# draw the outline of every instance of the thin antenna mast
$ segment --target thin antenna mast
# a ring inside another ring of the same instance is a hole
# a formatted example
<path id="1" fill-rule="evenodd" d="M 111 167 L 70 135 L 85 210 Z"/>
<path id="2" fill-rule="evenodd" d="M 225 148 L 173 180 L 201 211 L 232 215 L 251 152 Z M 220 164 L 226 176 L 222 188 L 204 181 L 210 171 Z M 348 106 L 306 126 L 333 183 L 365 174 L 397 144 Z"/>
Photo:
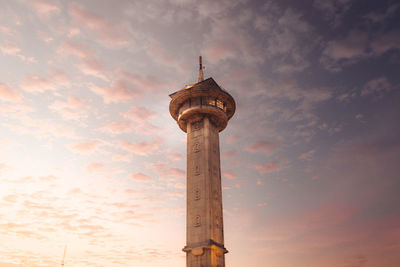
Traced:
<path id="1" fill-rule="evenodd" d="M 62 257 L 61 266 L 63 267 L 65 263 L 65 259 L 67 247 L 67 245 L 65 245 L 64 250 L 63 259 Z"/>
<path id="2" fill-rule="evenodd" d="M 199 56 L 199 71 L 198 82 L 200 82 L 204 80 L 203 73 L 202 58 L 202 56 Z"/>

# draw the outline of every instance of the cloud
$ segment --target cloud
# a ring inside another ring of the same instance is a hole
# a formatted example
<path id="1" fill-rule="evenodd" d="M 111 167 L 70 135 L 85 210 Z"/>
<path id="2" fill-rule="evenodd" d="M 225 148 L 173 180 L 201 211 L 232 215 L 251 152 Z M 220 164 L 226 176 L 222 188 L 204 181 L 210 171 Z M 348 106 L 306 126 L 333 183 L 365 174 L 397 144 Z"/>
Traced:
<path id="1" fill-rule="evenodd" d="M 221 157 L 222 159 L 226 159 L 234 157 L 236 155 L 236 151 L 235 150 L 232 150 L 222 153 Z"/>
<path id="2" fill-rule="evenodd" d="M 170 168 L 162 172 L 165 174 L 165 175 L 179 178 L 184 178 L 186 174 L 184 170 L 177 168 Z"/>
<path id="3" fill-rule="evenodd" d="M 89 75 L 96 77 L 105 81 L 109 80 L 108 76 L 108 72 L 106 68 L 97 58 L 94 52 L 83 46 L 79 44 L 67 41 L 61 44 L 58 49 L 59 53 L 64 56 L 69 55 L 73 55 L 81 59 L 80 63 L 77 68 L 82 71 L 84 74 Z"/>
<path id="4" fill-rule="evenodd" d="M 366 15 L 365 16 L 366 19 L 374 23 L 379 23 L 383 22 L 388 19 L 395 15 L 397 10 L 400 6 L 399 4 L 394 4 L 389 6 L 388 7 L 385 11 L 385 12 L 378 13 L 380 12 L 373 12 L 369 13 Z"/>
<path id="5" fill-rule="evenodd" d="M 22 94 L 18 91 L 16 89 L 12 88 L 5 84 L 0 82 L 0 99 L 6 101 L 16 103 L 18 103 L 22 101 Z"/>
<path id="6" fill-rule="evenodd" d="M 171 153 L 173 154 L 169 154 L 165 157 L 170 161 L 182 161 L 184 158 L 182 154 L 176 153 Z"/>
<path id="7" fill-rule="evenodd" d="M 279 167 L 277 161 L 272 161 L 266 164 L 254 164 L 253 167 L 257 170 L 258 170 L 260 174 L 268 173 L 271 172 L 280 171 L 281 169 L 280 165 Z"/>
<path id="8" fill-rule="evenodd" d="M 103 127 L 103 130 L 111 134 L 115 134 L 114 135 L 130 132 L 131 132 L 133 128 L 133 125 L 129 122 L 113 122 Z"/>
<path id="9" fill-rule="evenodd" d="M 57 15 L 60 11 L 60 8 L 53 3 L 47 1 L 41 0 L 34 0 L 32 3 L 33 6 L 36 12 L 38 13 L 39 17 L 44 16 L 46 16 L 44 17 L 54 14 L 52 13 L 57 13 Z"/>
<path id="10" fill-rule="evenodd" d="M 378 56 L 392 50 L 400 50 L 400 39 L 399 34 L 400 36 L 400 31 L 390 31 L 379 36 L 372 41 L 371 46 L 374 55 Z"/>
<path id="11" fill-rule="evenodd" d="M 231 171 L 224 171 L 223 174 L 223 176 L 227 178 L 228 179 L 236 179 L 237 176 Z"/>
<path id="12" fill-rule="evenodd" d="M 186 185 L 182 183 L 176 183 L 174 186 L 175 188 L 180 189 L 186 189 Z"/>
<path id="13" fill-rule="evenodd" d="M 159 131 L 159 127 L 156 126 L 151 123 L 151 119 L 156 115 L 156 113 L 144 107 L 134 106 L 132 105 L 128 111 L 123 113 L 122 114 L 123 117 L 128 120 L 132 122 L 131 124 L 135 126 L 134 128 L 136 133 L 146 135 L 151 135 L 156 133 Z"/>
<path id="14" fill-rule="evenodd" d="M 16 34 L 16 31 L 13 29 L 12 29 L 9 27 L 2 25 L 0 25 L 0 32 L 6 35 L 8 35 L 12 36 Z"/>
<path id="15" fill-rule="evenodd" d="M 92 173 L 95 172 L 101 171 L 104 170 L 105 166 L 104 163 L 98 162 L 89 162 L 91 163 L 87 164 L 86 169 L 87 171 Z"/>
<path id="16" fill-rule="evenodd" d="M 337 27 L 342 24 L 343 20 L 343 18 L 346 13 L 350 8 L 352 0 L 314 0 L 313 2 L 313 6 L 323 12 L 323 18 L 331 23 L 331 24 L 334 28 Z"/>
<path id="17" fill-rule="evenodd" d="M 287 74 L 302 71 L 310 65 L 309 61 L 307 57 L 318 43 L 318 39 L 314 33 L 314 29 L 304 18 L 303 14 L 291 8 L 288 8 L 284 10 L 275 4 L 267 4 L 265 12 L 269 16 L 262 15 L 268 18 L 269 28 L 264 34 L 266 35 L 266 41 L 262 50 L 258 52 L 258 56 L 263 55 L 266 60 L 273 60 L 276 72 Z"/>
<path id="18" fill-rule="evenodd" d="M 127 119 L 131 120 L 137 123 L 142 123 L 146 122 L 152 118 L 156 115 L 156 113 L 151 111 L 148 109 L 144 107 L 133 106 L 133 104 L 128 111 L 122 114 Z"/>
<path id="19" fill-rule="evenodd" d="M 206 37 L 205 42 L 206 44 L 202 50 L 202 54 L 205 56 L 206 60 L 214 64 L 229 59 L 235 59 L 240 61 L 244 64 L 262 63 L 264 61 L 264 57 L 260 57 L 262 50 L 261 46 L 237 21 L 227 17 L 223 17 L 214 20 L 211 26 L 211 30 Z"/>
<path id="20" fill-rule="evenodd" d="M 42 176 L 38 177 L 39 180 L 45 182 L 49 182 L 54 181 L 58 179 L 58 177 L 53 175 L 49 175 L 45 176 Z"/>
<path id="21" fill-rule="evenodd" d="M 159 148 L 161 144 L 161 140 L 157 139 L 153 139 L 155 140 L 148 142 L 144 141 L 140 142 L 133 142 L 122 140 L 121 139 L 118 143 L 119 148 L 123 149 L 135 154 L 145 156 L 152 154 L 154 154 Z"/>
<path id="22" fill-rule="evenodd" d="M 369 81 L 366 83 L 361 91 L 361 96 L 376 95 L 381 96 L 386 92 L 391 91 L 394 87 L 387 79 L 386 77 L 381 77 Z"/>
<path id="23" fill-rule="evenodd" d="M 21 54 L 22 50 L 21 49 L 18 45 L 17 43 L 8 40 L 0 44 L 0 52 L 5 55 L 15 56 L 19 58 L 21 60 L 25 62 L 32 63 L 36 62 L 35 58 L 33 57 L 26 57 L 25 55 Z"/>
<path id="24" fill-rule="evenodd" d="M 313 160 L 314 155 L 316 151 L 314 148 L 313 150 L 311 150 L 300 155 L 298 158 L 304 160 L 309 161 Z"/>
<path id="25" fill-rule="evenodd" d="M 94 152 L 101 144 L 102 143 L 98 140 L 89 140 L 89 141 L 72 144 L 70 144 L 68 145 L 69 149 L 75 152 L 86 154 Z"/>
<path id="26" fill-rule="evenodd" d="M 321 62 L 325 67 L 327 69 L 331 71 L 340 71 L 342 68 L 342 66 L 352 64 L 358 60 L 367 56 L 367 43 L 368 37 L 367 33 L 353 30 L 344 39 L 340 40 L 335 40 L 328 42 L 322 53 Z"/>
<path id="27" fill-rule="evenodd" d="M 362 32 L 357 30 L 351 30 L 344 39 L 329 41 L 323 51 L 320 61 L 325 68 L 331 71 L 340 71 L 344 66 L 353 64 L 363 59 L 380 56 L 389 51 L 400 49 L 400 39 L 398 31 L 392 31 L 372 36 L 366 32 Z"/>
<path id="28" fill-rule="evenodd" d="M 152 44 L 148 52 L 152 59 L 160 63 L 169 67 L 174 67 L 179 71 L 183 73 L 187 72 L 187 67 L 180 62 L 177 58 L 178 57 L 169 53 L 161 46 L 155 41 L 152 41 Z"/>
<path id="29" fill-rule="evenodd" d="M 77 120 L 82 118 L 85 117 L 86 113 L 86 106 L 87 106 L 85 102 L 82 98 L 76 97 L 69 97 L 65 100 L 56 100 L 53 104 L 49 105 L 49 108 L 58 112 L 63 118 L 71 120 Z"/>
<path id="30" fill-rule="evenodd" d="M 258 152 L 260 151 L 265 153 L 269 155 L 275 150 L 276 146 L 274 143 L 263 141 L 257 141 L 252 144 L 247 146 L 246 147 L 245 149 L 250 152 Z"/>
<path id="31" fill-rule="evenodd" d="M 121 27 L 121 23 L 113 23 L 108 22 L 102 17 L 92 12 L 87 11 L 77 7 L 72 7 L 69 11 L 70 15 L 74 20 L 76 25 L 78 25 L 97 35 L 99 42 L 108 47 L 116 47 L 127 46 L 129 43 L 129 39 L 125 36 L 128 36 L 128 32 Z"/>
<path id="32" fill-rule="evenodd" d="M 55 69 L 50 71 L 46 77 L 40 77 L 36 75 L 26 75 L 23 80 L 22 87 L 26 92 L 33 93 L 42 93 L 49 90 L 53 91 L 61 89 L 62 87 L 66 87 L 70 86 L 70 79 L 64 71 Z"/>
<path id="33" fill-rule="evenodd" d="M 16 203 L 18 199 L 18 195 L 12 194 L 8 195 L 7 195 L 3 197 L 3 200 L 7 202 L 14 203 Z"/>
<path id="34" fill-rule="evenodd" d="M 106 104 L 113 103 L 128 102 L 133 99 L 142 97 L 145 93 L 153 91 L 160 88 L 161 84 L 158 80 L 151 76 L 142 77 L 142 76 L 136 74 L 125 72 L 119 72 L 116 77 L 111 83 L 108 87 L 99 86 L 92 84 L 88 84 L 91 91 L 101 96 Z"/>
<path id="35" fill-rule="evenodd" d="M 131 156 L 127 155 L 116 154 L 112 156 L 112 161 L 119 161 L 128 162 L 130 161 L 130 157 Z"/>
<path id="36" fill-rule="evenodd" d="M 149 182 L 153 180 L 152 178 L 142 173 L 133 173 L 130 175 L 130 179 L 135 180 L 133 181 L 144 182 Z"/>

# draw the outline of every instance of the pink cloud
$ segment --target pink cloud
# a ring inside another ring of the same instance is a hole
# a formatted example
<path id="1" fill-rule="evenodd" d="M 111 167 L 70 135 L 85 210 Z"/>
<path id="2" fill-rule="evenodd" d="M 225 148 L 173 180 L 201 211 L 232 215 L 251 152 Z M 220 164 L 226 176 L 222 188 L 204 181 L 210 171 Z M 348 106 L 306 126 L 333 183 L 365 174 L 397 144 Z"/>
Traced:
<path id="1" fill-rule="evenodd" d="M 184 197 L 184 193 L 182 192 L 167 192 L 163 194 L 164 196 L 173 197 Z"/>
<path id="2" fill-rule="evenodd" d="M 39 179 L 41 181 L 48 182 L 52 181 L 57 180 L 57 177 L 53 175 L 49 175 L 47 176 L 40 176 Z"/>
<path id="3" fill-rule="evenodd" d="M 89 87 L 91 91 L 101 96 L 102 97 L 104 102 L 108 104 L 110 103 L 114 103 L 127 102 L 131 101 L 133 98 L 141 96 L 141 94 L 135 90 L 132 86 L 125 81 L 123 80 L 118 80 L 112 82 L 110 87 L 101 87 L 93 84 L 89 84 Z"/>
<path id="4" fill-rule="evenodd" d="M 116 154 L 112 156 L 112 161 L 118 161 L 129 162 L 130 160 L 130 159 L 129 155 L 126 155 Z"/>
<path id="5" fill-rule="evenodd" d="M 104 130 L 109 133 L 114 135 L 119 134 L 126 133 L 132 131 L 133 127 L 133 125 L 129 122 L 113 122 L 103 127 Z"/>
<path id="6" fill-rule="evenodd" d="M 311 150 L 300 155 L 298 158 L 304 160 L 309 161 L 313 160 L 314 155 L 316 151 L 317 150 L 312 149 L 314 150 Z"/>
<path id="7" fill-rule="evenodd" d="M 104 66 L 96 57 L 95 53 L 87 48 L 79 44 L 71 42 L 63 42 L 58 49 L 59 53 L 65 55 L 73 55 L 81 59 L 81 61 L 78 67 L 84 74 L 93 76 L 101 79 L 105 81 L 109 81 L 108 77 L 107 70 Z"/>
<path id="8" fill-rule="evenodd" d="M 71 55 L 78 56 L 76 57 L 83 58 L 94 57 L 94 56 L 93 52 L 79 44 L 71 42 L 63 42 L 58 49 L 58 52 L 62 54 Z"/>
<path id="9" fill-rule="evenodd" d="M 125 193 L 130 195 L 133 194 L 143 193 L 143 191 L 139 190 L 129 189 L 125 189 L 124 191 Z"/>
<path id="10" fill-rule="evenodd" d="M 234 157 L 236 155 L 236 151 L 234 150 L 229 150 L 231 151 L 224 152 L 222 155 L 222 159 L 226 159 Z"/>
<path id="11" fill-rule="evenodd" d="M 108 81 L 107 75 L 105 74 L 106 70 L 106 69 L 96 58 L 92 57 L 90 58 L 85 58 L 80 65 L 80 71 L 81 69 L 83 73 L 87 75 L 91 75 L 106 81 Z"/>
<path id="12" fill-rule="evenodd" d="M 124 71 L 120 71 L 117 75 L 115 79 L 111 82 L 110 86 L 106 87 L 101 87 L 96 85 L 90 84 L 89 87 L 93 92 L 101 96 L 105 103 L 109 103 L 114 102 L 114 103 L 125 102 L 131 101 L 132 99 L 141 97 L 145 94 L 149 92 L 153 93 L 166 85 L 158 81 L 155 77 L 151 76 L 143 76 L 131 73 Z M 150 114 L 146 113 L 147 117 Z"/>
<path id="13" fill-rule="evenodd" d="M 60 114 L 63 118 L 68 119 L 77 120 L 85 116 L 86 112 L 86 107 L 85 102 L 83 99 L 76 97 L 70 97 L 66 100 L 58 100 L 49 106 L 49 108 L 56 111 L 60 113 Z"/>
<path id="14" fill-rule="evenodd" d="M 0 44 L 0 52 L 5 55 L 15 56 L 19 58 L 21 60 L 25 62 L 31 63 L 35 62 L 35 59 L 32 57 L 27 57 L 20 52 L 22 52 L 20 47 L 14 42 L 8 40 Z"/>
<path id="15" fill-rule="evenodd" d="M 164 172 L 167 176 L 171 176 L 180 178 L 184 178 L 186 173 L 185 172 L 184 170 L 177 168 L 170 168 L 164 171 Z"/>
<path id="16" fill-rule="evenodd" d="M 258 178 L 257 181 L 257 185 L 262 185 L 263 184 L 261 179 Z"/>
<path id="17" fill-rule="evenodd" d="M 142 173 L 133 173 L 130 175 L 130 179 L 135 180 L 133 181 L 146 182 L 152 181 L 152 178 Z"/>
<path id="18" fill-rule="evenodd" d="M 87 164 L 86 169 L 89 172 L 95 172 L 103 170 L 105 166 L 103 163 L 97 162 L 89 162 L 91 163 Z"/>
<path id="19" fill-rule="evenodd" d="M 99 37 L 98 41 L 104 45 L 110 47 L 121 46 L 125 46 L 129 44 L 129 40 L 126 38 L 127 32 L 122 29 L 122 27 L 118 27 L 115 25 L 122 25 L 117 23 L 112 24 L 108 22 L 100 16 L 96 14 L 82 9 L 77 7 L 72 7 L 69 12 L 74 19 L 77 25 L 79 25 L 94 33 Z"/>
<path id="20" fill-rule="evenodd" d="M 160 146 L 161 145 L 161 141 L 157 139 L 150 142 L 143 141 L 141 142 L 133 142 L 125 141 L 123 140 L 118 142 L 118 146 L 123 149 L 135 154 L 144 156 L 152 154 L 156 152 Z"/>
<path id="21" fill-rule="evenodd" d="M 43 16 L 48 16 L 52 14 L 53 13 L 58 13 L 60 12 L 60 8 L 53 3 L 47 1 L 41 0 L 34 0 L 32 4 L 38 15 Z"/>
<path id="22" fill-rule="evenodd" d="M 22 100 L 22 96 L 20 92 L 13 88 L 12 88 L 5 84 L 0 82 L 0 99 L 5 101 L 14 102 L 21 102 Z"/>
<path id="23" fill-rule="evenodd" d="M 232 144 L 236 143 L 239 138 L 238 136 L 230 136 L 232 137 L 228 137 L 226 140 L 227 145 L 228 144 Z"/>
<path id="24" fill-rule="evenodd" d="M 175 188 L 180 189 L 185 189 L 186 187 L 186 185 L 182 183 L 176 183 L 174 186 Z"/>
<path id="25" fill-rule="evenodd" d="M 15 30 L 3 25 L 0 25 L 0 32 L 7 35 L 15 35 L 16 31 Z"/>
<path id="26" fill-rule="evenodd" d="M 184 159 L 182 154 L 174 153 L 170 154 L 169 154 L 166 156 L 169 161 L 180 161 Z"/>
<path id="27" fill-rule="evenodd" d="M 73 144 L 68 145 L 69 149 L 75 152 L 87 154 L 87 153 L 91 153 L 97 149 L 101 144 L 102 143 L 98 140 L 92 140 L 88 141 L 79 143 Z"/>
<path id="28" fill-rule="evenodd" d="M 224 173 L 223 171 L 223 176 L 227 178 L 228 179 L 235 179 L 237 177 L 236 174 L 232 173 L 234 172 L 229 171 L 225 171 Z"/>
<path id="29" fill-rule="evenodd" d="M 260 172 L 260 174 L 268 173 L 269 172 L 279 171 L 282 169 L 278 166 L 278 162 L 277 161 L 273 161 L 266 164 L 254 164 L 253 167 Z"/>
<path id="30" fill-rule="evenodd" d="M 18 195 L 12 194 L 8 195 L 7 195 L 3 197 L 3 200 L 7 202 L 15 203 L 18 199 Z"/>
<path id="31" fill-rule="evenodd" d="M 56 70 L 56 69 L 49 72 L 45 78 L 34 75 L 29 75 L 25 76 L 22 87 L 25 91 L 33 93 L 40 93 L 44 92 L 48 90 L 52 90 L 52 91 L 60 89 L 60 87 L 68 87 L 70 84 L 70 80 L 67 74 L 61 70 Z"/>
<path id="32" fill-rule="evenodd" d="M 149 50 L 149 54 L 153 59 L 162 64 L 166 65 L 170 67 L 175 67 L 178 71 L 183 72 L 187 72 L 187 67 L 177 60 L 177 57 L 171 54 L 166 51 L 159 45 L 154 42 L 153 43 L 153 44 Z"/>
<path id="33" fill-rule="evenodd" d="M 129 111 L 125 112 L 123 115 L 125 118 L 136 122 L 143 123 L 147 121 L 156 115 L 156 113 L 151 111 L 144 107 L 132 106 L 131 106 Z"/>
<path id="34" fill-rule="evenodd" d="M 225 41 L 220 41 L 213 44 L 207 46 L 204 51 L 205 56 L 207 56 L 207 59 L 214 63 L 215 63 L 221 60 L 231 58 L 235 56 L 236 54 L 235 50 L 231 42 Z"/>
<path id="35" fill-rule="evenodd" d="M 266 154 L 270 154 L 275 150 L 276 146 L 276 145 L 270 142 L 262 141 L 257 141 L 252 144 L 247 146 L 245 149 L 250 152 L 260 152 L 258 151 L 265 152 Z"/>

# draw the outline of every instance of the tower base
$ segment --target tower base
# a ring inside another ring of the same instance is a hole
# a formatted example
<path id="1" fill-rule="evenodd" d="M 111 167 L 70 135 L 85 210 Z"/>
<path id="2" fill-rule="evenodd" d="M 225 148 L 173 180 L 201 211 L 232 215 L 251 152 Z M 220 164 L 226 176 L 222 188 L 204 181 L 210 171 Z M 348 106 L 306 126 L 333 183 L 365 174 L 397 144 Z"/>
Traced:
<path id="1" fill-rule="evenodd" d="M 207 242 L 195 244 L 191 246 L 184 246 L 183 251 L 187 253 L 186 262 L 187 260 L 186 267 L 225 267 L 225 259 L 224 254 L 228 252 L 224 246 L 212 240 L 210 240 Z"/>

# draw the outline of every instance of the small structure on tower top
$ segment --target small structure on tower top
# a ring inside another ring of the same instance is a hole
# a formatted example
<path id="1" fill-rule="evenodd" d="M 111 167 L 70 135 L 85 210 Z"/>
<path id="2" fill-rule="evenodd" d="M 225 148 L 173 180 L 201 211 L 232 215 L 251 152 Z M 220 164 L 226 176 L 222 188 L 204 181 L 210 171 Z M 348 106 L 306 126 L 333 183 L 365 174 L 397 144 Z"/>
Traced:
<path id="1" fill-rule="evenodd" d="M 203 71 L 202 60 L 202 56 L 199 56 L 199 71 L 198 82 L 202 82 L 204 80 Z"/>

